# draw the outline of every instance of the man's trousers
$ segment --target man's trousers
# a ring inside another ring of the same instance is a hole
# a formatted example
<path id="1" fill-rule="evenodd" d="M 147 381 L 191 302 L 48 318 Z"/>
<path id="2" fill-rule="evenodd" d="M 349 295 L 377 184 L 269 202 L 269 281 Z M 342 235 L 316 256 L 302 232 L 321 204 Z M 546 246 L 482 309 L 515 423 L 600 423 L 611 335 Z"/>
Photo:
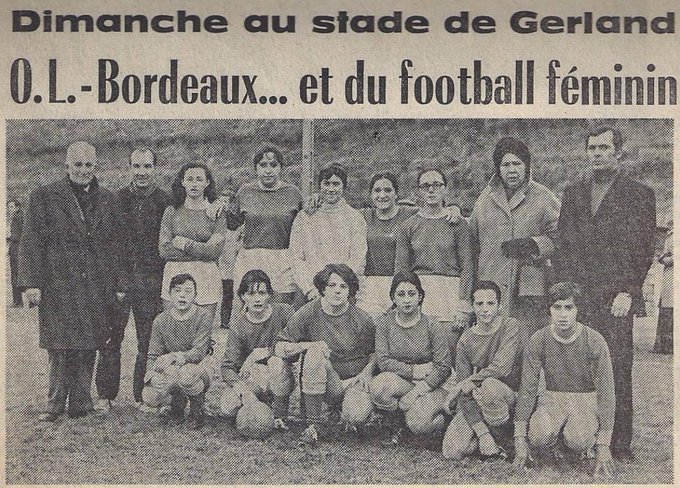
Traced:
<path id="1" fill-rule="evenodd" d="M 100 350 L 95 381 L 99 398 L 113 400 L 118 396 L 121 373 L 121 347 L 124 337 L 125 330 L 131 309 L 135 322 L 137 341 L 137 353 L 133 378 L 133 392 L 135 401 L 141 402 L 144 385 L 144 376 L 146 372 L 146 364 L 152 324 L 155 317 L 162 309 L 161 301 L 158 292 L 155 288 L 151 290 L 132 290 L 123 301 L 116 301 L 113 316 L 111 320 L 112 327 L 111 340 L 104 348 Z"/>
<path id="2" fill-rule="evenodd" d="M 47 412 L 59 415 L 64 412 L 68 399 L 68 416 L 77 416 L 93 409 L 93 405 L 90 390 L 96 355 L 96 350 L 78 350 L 48 349 L 49 377 L 49 387 L 47 407 Z"/>
<path id="3" fill-rule="evenodd" d="M 614 377 L 616 402 L 615 421 L 611 444 L 612 450 L 630 449 L 632 437 L 633 409 L 632 375 L 633 355 L 633 314 L 620 318 L 611 315 L 611 304 L 596 303 L 587 308 L 583 316 L 584 323 L 602 334 L 608 346 L 611 357 Z"/>

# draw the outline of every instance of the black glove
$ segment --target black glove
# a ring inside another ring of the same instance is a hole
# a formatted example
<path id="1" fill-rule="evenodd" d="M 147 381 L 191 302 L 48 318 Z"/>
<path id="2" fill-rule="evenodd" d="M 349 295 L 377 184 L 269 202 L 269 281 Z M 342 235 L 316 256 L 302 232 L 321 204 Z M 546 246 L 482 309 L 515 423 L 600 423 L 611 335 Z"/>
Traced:
<path id="1" fill-rule="evenodd" d="M 506 241 L 501 244 L 501 249 L 506 257 L 517 259 L 528 259 L 539 254 L 539 248 L 535 241 L 531 238 L 520 238 Z"/>

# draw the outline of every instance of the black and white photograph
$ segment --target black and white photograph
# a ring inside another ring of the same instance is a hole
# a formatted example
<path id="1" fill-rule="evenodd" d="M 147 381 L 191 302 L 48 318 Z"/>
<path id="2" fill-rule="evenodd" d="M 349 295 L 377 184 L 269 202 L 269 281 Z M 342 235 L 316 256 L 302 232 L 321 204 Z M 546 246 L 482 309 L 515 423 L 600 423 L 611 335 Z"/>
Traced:
<path id="1" fill-rule="evenodd" d="M 8 485 L 78 484 L 235 485 L 252 484 L 672 484 L 674 480 L 673 305 L 673 118 L 186 118 L 61 118 L 5 119 L 6 167 L 5 475 Z"/>

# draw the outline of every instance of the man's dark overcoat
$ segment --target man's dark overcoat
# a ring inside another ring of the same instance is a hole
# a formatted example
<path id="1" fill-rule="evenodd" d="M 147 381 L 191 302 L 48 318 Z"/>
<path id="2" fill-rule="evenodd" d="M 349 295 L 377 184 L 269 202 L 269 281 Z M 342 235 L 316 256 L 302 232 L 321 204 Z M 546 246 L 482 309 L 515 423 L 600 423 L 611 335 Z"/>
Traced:
<path id="1" fill-rule="evenodd" d="M 26 212 L 19 254 L 19 280 L 21 287 L 41 289 L 41 299 L 39 307 L 39 343 L 41 348 L 50 349 L 80 350 L 101 348 L 110 337 L 110 319 L 116 291 L 126 291 L 125 272 L 121 269 L 120 242 L 116 237 L 121 231 L 120 212 L 113 194 L 95 183 L 91 194 L 92 202 L 88 224 L 67 177 L 56 182 L 36 189 L 30 196 Z"/>

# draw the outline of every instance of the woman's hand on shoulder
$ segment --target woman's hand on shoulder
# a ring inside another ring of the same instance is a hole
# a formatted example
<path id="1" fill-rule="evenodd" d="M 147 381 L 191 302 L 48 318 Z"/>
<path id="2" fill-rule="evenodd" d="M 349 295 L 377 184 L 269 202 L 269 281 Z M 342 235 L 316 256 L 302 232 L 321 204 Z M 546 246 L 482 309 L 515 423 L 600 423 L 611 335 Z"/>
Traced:
<path id="1" fill-rule="evenodd" d="M 456 224 L 458 223 L 463 219 L 460 207 L 455 205 L 451 205 L 446 207 L 443 209 L 444 215 L 447 221 L 451 224 Z"/>
<path id="2" fill-rule="evenodd" d="M 225 206 L 221 200 L 217 199 L 211 203 L 206 207 L 206 214 L 209 219 L 213 221 L 216 221 L 225 209 Z"/>

